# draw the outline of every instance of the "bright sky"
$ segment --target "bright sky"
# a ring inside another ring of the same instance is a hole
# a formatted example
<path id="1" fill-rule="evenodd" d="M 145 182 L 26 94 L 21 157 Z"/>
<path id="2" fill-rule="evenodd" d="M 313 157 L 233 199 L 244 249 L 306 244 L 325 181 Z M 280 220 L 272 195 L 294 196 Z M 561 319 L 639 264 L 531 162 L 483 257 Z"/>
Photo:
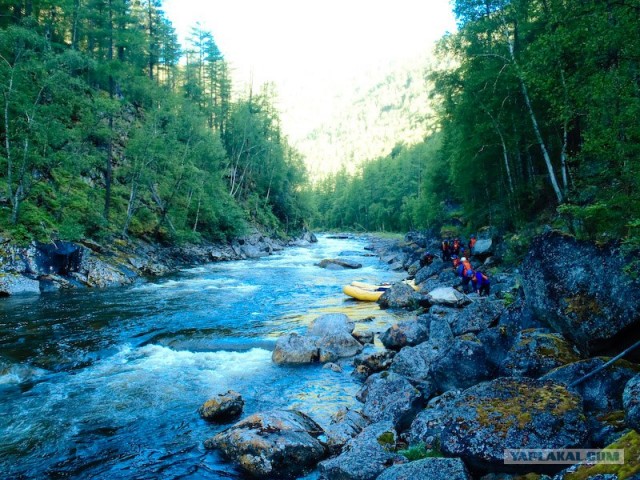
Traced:
<path id="1" fill-rule="evenodd" d="M 455 23 L 448 0 L 192 0 L 163 0 L 163 8 L 176 30 L 182 44 L 191 27 L 199 21 L 203 28 L 211 32 L 219 48 L 234 70 L 236 85 L 248 84 L 251 78 L 255 87 L 267 81 L 275 83 L 281 103 L 281 109 L 297 118 L 295 110 L 309 108 L 308 102 L 319 97 L 330 98 L 356 78 L 390 63 L 412 58 L 428 49 L 431 44 L 446 32 L 455 30 Z M 292 138 L 309 127 L 290 124 Z M 286 131 L 287 119 L 282 118 Z"/>

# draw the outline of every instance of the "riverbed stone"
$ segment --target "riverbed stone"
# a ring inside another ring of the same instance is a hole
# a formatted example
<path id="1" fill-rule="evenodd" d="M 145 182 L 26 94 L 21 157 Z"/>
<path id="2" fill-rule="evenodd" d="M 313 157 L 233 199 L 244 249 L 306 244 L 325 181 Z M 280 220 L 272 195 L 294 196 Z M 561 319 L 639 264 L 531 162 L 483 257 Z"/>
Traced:
<path id="1" fill-rule="evenodd" d="M 219 449 L 223 455 L 253 477 L 266 479 L 296 477 L 312 469 L 326 454 L 325 449 L 318 439 L 322 432 L 321 427 L 305 414 L 294 410 L 273 410 L 267 412 L 257 413 L 246 418 L 228 429 L 205 441 L 205 447 Z"/>
<path id="2" fill-rule="evenodd" d="M 363 412 L 373 423 L 388 420 L 392 422 L 395 428 L 402 430 L 410 425 L 416 415 L 423 405 L 423 398 L 419 390 L 415 388 L 407 378 L 391 372 L 381 372 L 370 376 L 356 397 L 364 403 Z"/>
<path id="3" fill-rule="evenodd" d="M 431 480 L 471 480 L 469 473 L 461 459 L 457 458 L 427 458 L 410 462 L 405 464 L 395 465 L 386 470 L 379 476 L 377 480 L 416 480 L 420 479 Z"/>
<path id="4" fill-rule="evenodd" d="M 277 364 L 302 363 L 309 363 L 319 361 L 319 350 L 315 343 L 315 339 L 300 335 L 294 332 L 280 337 L 276 342 L 272 355 L 272 361 Z"/>
<path id="5" fill-rule="evenodd" d="M 334 362 L 341 358 L 351 357 L 361 353 L 363 349 L 363 345 L 358 342 L 351 334 L 341 331 L 334 334 L 327 335 L 315 339 L 315 345 L 318 350 L 318 358 L 320 362 Z"/>
<path id="6" fill-rule="evenodd" d="M 203 418 L 210 421 L 223 422 L 229 421 L 239 416 L 242 412 L 244 405 L 244 401 L 240 393 L 230 390 L 223 394 L 219 394 L 215 397 L 207 401 L 200 407 L 199 412 Z"/>
<path id="7" fill-rule="evenodd" d="M 391 422 L 386 421 L 373 424 L 363 429 L 361 433 L 347 442 L 339 456 L 319 463 L 319 470 L 322 477 L 328 480 L 375 480 L 383 470 L 396 462 L 402 462 L 407 460 L 395 453 L 397 434 Z"/>
<path id="8" fill-rule="evenodd" d="M 324 259 L 318 263 L 319 268 L 332 269 L 357 269 L 362 268 L 362 264 L 357 262 L 345 259 L 337 259 L 334 258 L 330 259 Z"/>

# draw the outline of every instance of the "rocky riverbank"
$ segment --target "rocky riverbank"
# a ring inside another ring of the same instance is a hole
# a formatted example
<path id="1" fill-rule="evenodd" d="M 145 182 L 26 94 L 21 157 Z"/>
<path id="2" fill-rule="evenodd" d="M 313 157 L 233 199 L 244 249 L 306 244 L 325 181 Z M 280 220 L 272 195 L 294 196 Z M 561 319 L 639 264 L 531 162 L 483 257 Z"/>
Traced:
<path id="1" fill-rule="evenodd" d="M 228 261 L 267 256 L 290 245 L 303 245 L 318 241 L 313 233 L 306 232 L 300 238 L 285 240 L 271 238 L 254 229 L 250 234 L 226 244 L 192 245 L 167 247 L 138 240 L 127 241 L 117 240 L 108 245 L 87 241 L 75 243 L 59 241 L 48 243 L 33 242 L 26 246 L 18 246 L 8 240 L 0 239 L 0 296 L 27 294 L 36 294 L 70 288 L 100 288 L 127 285 L 143 277 L 166 275 L 183 266 L 222 261 Z"/>
<path id="2" fill-rule="evenodd" d="M 437 259 L 429 266 L 421 267 L 419 259 L 426 250 L 437 251 L 437 240 L 421 234 L 410 234 L 400 243 L 378 242 L 370 247 L 394 268 L 404 268 L 420 288 L 417 292 L 401 282 L 391 287 L 378 301 L 385 307 L 415 310 L 415 316 L 378 333 L 377 345 L 365 345 L 362 337 L 354 334 L 354 323 L 344 315 L 326 315 L 315 320 L 305 335 L 285 334 L 278 341 L 272 357 L 275 363 L 316 363 L 352 361 L 363 384 L 357 398 L 360 408 L 338 412 L 330 426 L 323 428 L 302 412 L 276 411 L 256 413 L 205 442 L 207 448 L 216 448 L 250 475 L 260 478 L 295 478 L 317 467 L 322 479 L 468 479 L 501 480 L 521 478 L 614 480 L 640 477 L 639 401 L 640 367 L 633 353 L 601 370 L 610 358 L 640 339 L 640 282 L 625 271 L 627 260 L 615 246 L 599 247 L 556 232 L 548 232 L 536 239 L 522 265 L 497 268 L 499 246 L 492 237 L 481 238 L 471 262 L 491 275 L 492 284 L 490 296 L 466 295 L 453 288 L 457 281 L 450 263 Z M 505 450 L 534 449 L 597 449 L 607 447 L 624 449 L 625 465 L 565 465 L 505 463 Z"/>

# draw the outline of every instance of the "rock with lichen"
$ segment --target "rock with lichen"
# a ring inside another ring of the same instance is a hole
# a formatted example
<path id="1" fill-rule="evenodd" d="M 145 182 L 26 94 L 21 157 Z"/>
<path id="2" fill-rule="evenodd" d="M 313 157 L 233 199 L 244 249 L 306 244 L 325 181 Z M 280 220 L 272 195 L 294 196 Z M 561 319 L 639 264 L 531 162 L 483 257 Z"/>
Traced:
<path id="1" fill-rule="evenodd" d="M 524 376 L 537 378 L 555 368 L 568 364 L 580 361 L 579 353 L 562 335 L 541 329 L 529 329 L 519 332 L 514 343 L 500 367 L 500 373 L 504 376 Z"/>
<path id="2" fill-rule="evenodd" d="M 370 424 L 370 420 L 357 410 L 344 409 L 339 411 L 332 417 L 330 425 L 324 429 L 324 438 L 320 437 L 329 450 L 330 453 L 334 454 L 339 453 L 343 446 L 351 439 L 360 433 L 364 428 Z"/>
<path id="3" fill-rule="evenodd" d="M 433 360 L 430 367 L 432 380 L 437 391 L 443 392 L 456 389 L 465 389 L 490 378 L 490 373 L 485 347 L 475 334 L 466 334 L 452 340 L 448 348 Z"/>
<path id="4" fill-rule="evenodd" d="M 525 378 L 499 378 L 492 381 L 479 384 L 466 390 L 444 409 L 440 442 L 442 452 L 449 456 L 460 457 L 471 466 L 499 471 L 504 469 L 504 449 L 538 449 L 579 448 L 587 438 L 587 429 L 580 396 L 571 392 L 562 384 Z"/>
<path id="5" fill-rule="evenodd" d="M 437 458 L 428 458 L 390 467 L 379 476 L 377 480 L 413 480 L 417 479 L 440 480 L 468 480 L 472 479 L 463 462 L 458 458 Z"/>
<path id="6" fill-rule="evenodd" d="M 359 434 L 345 445 L 342 453 L 336 457 L 319 463 L 319 470 L 323 478 L 330 480 L 374 480 L 388 467 L 397 462 L 407 461 L 406 459 L 396 453 L 397 434 L 391 422 L 387 421 L 373 424 L 367 427 Z"/>
<path id="7" fill-rule="evenodd" d="M 253 477 L 260 478 L 282 478 L 295 477 L 311 470 L 325 455 L 325 449 L 318 439 L 322 432 L 320 426 L 303 413 L 296 411 L 274 410 L 267 412 L 254 414 L 239 422 L 228 429 L 205 441 L 205 447 L 211 449 L 219 449 L 223 455 Z"/>
<path id="8" fill-rule="evenodd" d="M 564 335 L 585 353 L 591 354 L 616 344 L 619 335 L 633 327 L 640 325 L 640 279 L 634 278 L 624 271 L 629 262 L 615 246 L 599 246 L 593 243 L 578 241 L 573 237 L 557 232 L 548 232 L 534 239 L 529 252 L 522 265 L 522 279 L 527 302 L 537 315 L 556 331 Z"/>
<path id="9" fill-rule="evenodd" d="M 242 412 L 244 405 L 244 401 L 240 393 L 230 390 L 223 394 L 219 394 L 213 398 L 207 401 L 200 407 L 199 412 L 203 418 L 210 421 L 225 422 L 233 419 L 239 416 Z"/>
<path id="10" fill-rule="evenodd" d="M 380 340 L 387 349 L 398 350 L 406 346 L 414 346 L 427 340 L 429 336 L 429 323 L 430 319 L 428 315 L 423 316 L 394 324 L 380 336 Z"/>
<path id="11" fill-rule="evenodd" d="M 637 430 L 640 430 L 640 374 L 630 379 L 626 384 L 623 394 L 623 402 L 625 413 L 625 421 L 628 426 Z"/>

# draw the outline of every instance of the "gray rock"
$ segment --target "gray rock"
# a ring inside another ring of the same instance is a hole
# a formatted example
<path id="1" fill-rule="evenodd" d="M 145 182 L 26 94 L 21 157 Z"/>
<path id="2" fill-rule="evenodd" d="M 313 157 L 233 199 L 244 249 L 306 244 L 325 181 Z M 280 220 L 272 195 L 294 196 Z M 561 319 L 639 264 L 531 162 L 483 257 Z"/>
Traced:
<path id="1" fill-rule="evenodd" d="M 367 344 L 372 344 L 374 343 L 375 335 L 373 331 L 367 331 L 360 330 L 352 332 L 352 335 L 358 342 L 364 345 Z"/>
<path id="2" fill-rule="evenodd" d="M 345 444 L 360 433 L 370 422 L 362 413 L 356 410 L 345 409 L 339 411 L 332 419 L 331 424 L 324 430 L 324 436 L 320 438 L 326 445 L 329 449 L 330 453 L 334 454 L 339 453 Z"/>
<path id="3" fill-rule="evenodd" d="M 25 294 L 40 294 L 40 282 L 19 274 L 5 273 L 0 273 L 0 296 L 5 296 Z"/>
<path id="4" fill-rule="evenodd" d="M 381 422 L 366 427 L 359 435 L 347 442 L 340 456 L 319 463 L 319 470 L 323 478 L 330 480 L 374 480 L 387 467 L 391 466 L 396 461 L 407 461 L 394 453 L 397 435 L 391 422 Z"/>
<path id="5" fill-rule="evenodd" d="M 363 354 L 354 358 L 354 366 L 365 366 L 370 373 L 376 373 L 388 369 L 391 365 L 396 352 L 389 350 L 383 350 L 368 354 Z"/>
<path id="6" fill-rule="evenodd" d="M 450 320 L 452 330 L 455 336 L 462 335 L 468 333 L 477 333 L 497 324 L 500 317 L 504 310 L 504 302 L 495 300 L 488 298 L 479 298 L 462 310 Z"/>
<path id="7" fill-rule="evenodd" d="M 319 362 L 333 362 L 341 358 L 351 357 L 360 353 L 363 349 L 363 345 L 358 342 L 353 336 L 345 332 L 336 332 L 338 333 L 323 336 L 316 339 L 315 345 L 319 351 Z"/>
<path id="8" fill-rule="evenodd" d="M 342 367 L 339 365 L 338 364 L 329 362 L 324 365 L 323 364 L 323 369 L 331 370 L 332 371 L 336 373 L 342 373 L 343 371 Z"/>
<path id="9" fill-rule="evenodd" d="M 301 412 L 293 411 L 276 410 L 268 412 L 258 413 L 250 416 L 228 429 L 205 441 L 205 447 L 210 449 L 215 448 L 220 449 L 224 456 L 254 477 L 260 478 L 291 477 L 298 476 L 312 469 L 325 455 L 325 449 L 317 438 L 323 433 L 321 427 Z"/>
<path id="10" fill-rule="evenodd" d="M 405 464 L 393 466 L 383 472 L 378 478 L 378 480 L 416 480 L 420 479 L 431 480 L 472 480 L 461 458 L 427 458 L 421 460 L 413 461 Z"/>
<path id="11" fill-rule="evenodd" d="M 504 449 L 534 448 L 538 449 L 577 448 L 583 445 L 587 437 L 587 430 L 580 396 L 571 392 L 562 384 L 525 378 L 499 378 L 489 382 L 484 382 L 466 390 L 446 408 L 442 420 L 441 449 L 445 455 L 460 457 L 468 464 L 477 468 L 488 468 L 494 471 L 504 471 L 506 467 L 519 467 L 504 464 Z M 522 465 L 524 471 L 531 466 Z"/>
<path id="12" fill-rule="evenodd" d="M 620 360 L 576 386 L 572 387 L 572 391 L 582 396 L 585 412 L 605 412 L 623 409 L 622 400 L 623 391 L 627 382 L 638 373 L 638 366 L 624 360 Z M 605 363 L 608 358 L 593 358 L 580 361 L 557 368 L 540 378 L 568 385 L 594 371 Z"/>
<path id="13" fill-rule="evenodd" d="M 363 413 L 374 423 L 386 420 L 391 421 L 396 429 L 402 430 L 410 425 L 416 415 L 423 405 L 422 395 L 406 378 L 400 375 L 388 372 L 372 374 L 356 397 L 364 403 Z"/>
<path id="14" fill-rule="evenodd" d="M 473 256 L 479 256 L 483 257 L 488 256 L 492 254 L 494 245 L 492 239 L 478 239 L 475 244 L 472 253 Z"/>
<path id="15" fill-rule="evenodd" d="M 220 394 L 204 403 L 199 410 L 200 415 L 207 420 L 221 422 L 229 421 L 239 416 L 242 412 L 244 405 L 244 401 L 241 395 L 235 391 L 229 390 L 224 394 Z"/>
<path id="16" fill-rule="evenodd" d="M 427 298 L 430 303 L 434 305 L 443 305 L 460 307 L 470 303 L 470 299 L 466 296 L 451 287 L 441 287 L 433 290 L 428 293 Z"/>
<path id="17" fill-rule="evenodd" d="M 319 361 L 319 350 L 313 338 L 302 336 L 296 333 L 292 333 L 279 337 L 272 354 L 272 361 L 277 364 L 300 363 L 307 363 Z"/>
<path id="18" fill-rule="evenodd" d="M 500 367 L 500 371 L 503 376 L 525 376 L 537 378 L 555 368 L 568 364 L 580 361 L 579 353 L 562 335 L 538 329 L 520 331 L 514 343 Z"/>
<path id="19" fill-rule="evenodd" d="M 421 297 L 414 289 L 405 283 L 400 282 L 392 285 L 390 288 L 386 290 L 378 300 L 379 305 L 384 308 L 403 308 L 414 309 L 418 307 L 420 303 Z"/>
<path id="20" fill-rule="evenodd" d="M 391 371 L 415 380 L 431 380 L 431 370 L 433 362 L 448 351 L 448 347 L 439 345 L 435 345 L 430 342 L 425 342 L 414 347 L 406 347 L 396 354 L 390 368 Z"/>
<path id="21" fill-rule="evenodd" d="M 453 402 L 461 393 L 457 391 L 450 391 L 430 400 L 426 408 L 418 414 L 412 423 L 409 433 L 410 444 L 414 445 L 422 443 L 426 448 L 431 449 L 439 446 L 442 433 L 444 426 L 443 422 L 447 409 L 451 406 Z"/>
<path id="22" fill-rule="evenodd" d="M 424 283 L 427 279 L 438 275 L 445 269 L 452 266 L 449 262 L 445 263 L 440 258 L 436 257 L 430 265 L 421 268 L 416 272 L 415 277 L 415 281 L 416 285 L 420 285 Z"/>
<path id="23" fill-rule="evenodd" d="M 324 259 L 317 265 L 321 268 L 353 269 L 357 269 L 362 268 L 362 264 L 360 263 L 344 259 Z"/>
<path id="24" fill-rule="evenodd" d="M 448 348 L 440 355 L 434 359 L 431 365 L 431 378 L 437 391 L 444 392 L 450 390 L 467 388 L 490 378 L 490 374 L 485 349 L 481 341 L 473 334 L 467 334 L 460 337 L 456 337 Z"/>
<path id="25" fill-rule="evenodd" d="M 572 237 L 556 232 L 549 232 L 534 239 L 529 252 L 522 265 L 524 289 L 528 303 L 537 315 L 586 353 L 591 354 L 615 345 L 617 335 L 626 330 L 640 325 L 640 280 L 631 278 L 624 270 L 629 261 L 613 247 L 603 247 L 590 243 L 579 241 Z"/>
<path id="26" fill-rule="evenodd" d="M 438 346 L 441 351 L 446 349 L 451 343 L 453 341 L 454 335 L 448 321 L 435 315 L 430 315 L 430 341 L 434 346 Z"/>
<path id="27" fill-rule="evenodd" d="M 427 340 L 429 336 L 429 325 L 424 318 L 417 318 L 408 320 L 395 324 L 384 332 L 380 337 L 380 340 L 387 349 L 398 350 L 406 346 L 414 346 Z"/>
<path id="28" fill-rule="evenodd" d="M 334 313 L 332 314 L 325 314 L 312 321 L 307 330 L 306 336 L 319 336 L 319 337 L 336 334 L 340 332 L 352 334 L 355 324 L 346 314 Z"/>
<path id="29" fill-rule="evenodd" d="M 623 394 L 623 402 L 625 413 L 625 421 L 627 426 L 636 430 L 640 430 L 640 374 L 630 379 L 626 385 Z"/>

